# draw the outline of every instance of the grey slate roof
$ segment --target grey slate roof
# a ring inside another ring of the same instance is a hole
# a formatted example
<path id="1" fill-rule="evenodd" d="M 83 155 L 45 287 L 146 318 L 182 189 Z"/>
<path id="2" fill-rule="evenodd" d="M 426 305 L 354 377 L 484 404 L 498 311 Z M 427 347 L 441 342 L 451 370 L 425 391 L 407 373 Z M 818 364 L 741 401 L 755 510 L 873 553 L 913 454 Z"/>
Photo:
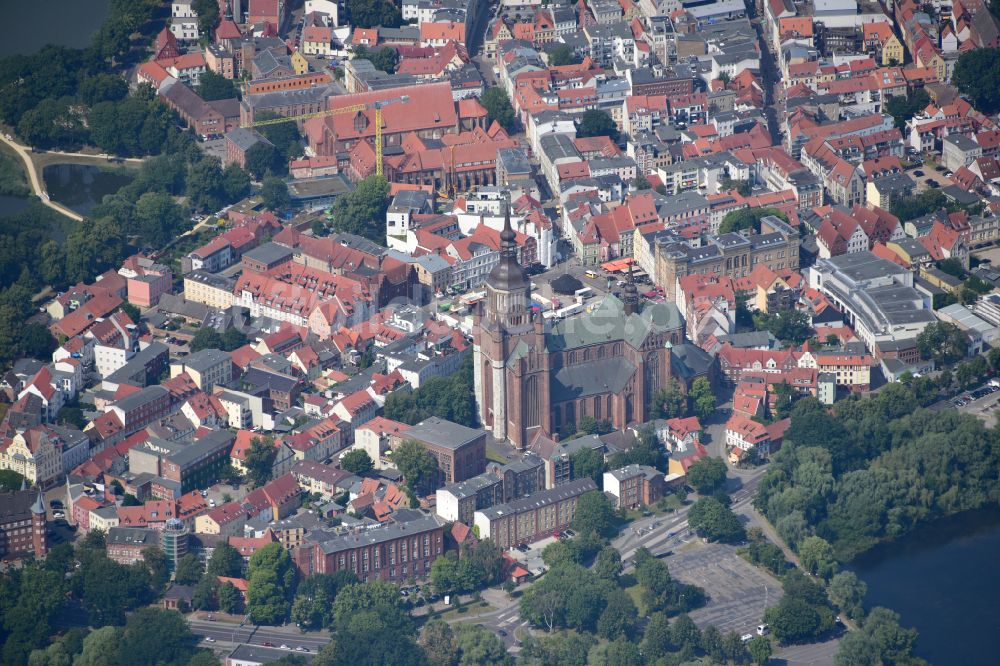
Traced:
<path id="1" fill-rule="evenodd" d="M 550 351 L 572 349 L 614 340 L 622 340 L 639 349 L 649 333 L 682 328 L 683 322 L 680 312 L 675 304 L 669 302 L 650 304 L 640 314 L 624 315 L 624 303 L 614 296 L 607 296 L 590 315 L 571 317 L 554 324 L 546 334 L 546 345 Z"/>
<path id="2" fill-rule="evenodd" d="M 456 449 L 477 439 L 483 435 L 484 431 L 471 428 L 436 417 L 430 417 L 407 430 L 405 437 L 445 448 Z"/>
<path id="3" fill-rule="evenodd" d="M 636 371 L 634 364 L 626 358 L 606 358 L 560 368 L 552 377 L 550 392 L 553 403 L 610 392 L 619 394 Z"/>
<path id="4" fill-rule="evenodd" d="M 509 514 L 515 514 L 549 505 L 572 498 L 597 489 L 596 485 L 592 479 L 586 478 L 572 481 L 548 490 L 542 491 L 521 499 L 508 503 L 481 510 L 476 512 L 484 514 L 490 520 L 494 520 Z"/>

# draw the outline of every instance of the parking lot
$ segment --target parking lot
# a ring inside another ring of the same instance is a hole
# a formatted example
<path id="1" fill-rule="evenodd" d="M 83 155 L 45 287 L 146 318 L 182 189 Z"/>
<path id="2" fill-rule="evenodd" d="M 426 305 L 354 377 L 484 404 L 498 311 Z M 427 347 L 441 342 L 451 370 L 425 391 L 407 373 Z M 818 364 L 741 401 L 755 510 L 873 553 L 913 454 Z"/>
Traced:
<path id="1" fill-rule="evenodd" d="M 673 577 L 686 583 L 700 586 L 704 589 L 708 599 L 706 606 L 690 613 L 691 617 L 701 629 L 714 626 L 724 633 L 735 631 L 742 635 L 754 632 L 756 627 L 761 621 L 765 608 L 775 604 L 782 596 L 781 584 L 774 578 L 738 556 L 734 547 L 721 544 L 709 544 L 695 540 L 663 559 Z"/>
<path id="2" fill-rule="evenodd" d="M 518 548 L 512 548 L 508 550 L 508 554 L 516 561 L 520 563 L 533 575 L 538 575 L 547 569 L 544 564 L 541 555 L 546 546 L 558 540 L 554 537 L 549 537 L 526 546 L 522 549 Z"/>
<path id="3" fill-rule="evenodd" d="M 957 408 L 960 412 L 974 415 L 984 421 L 984 425 L 988 428 L 992 428 L 996 421 L 994 414 L 995 410 L 1000 408 L 1000 388 L 987 385 L 964 393 L 952 400 L 952 405 Z"/>
<path id="4" fill-rule="evenodd" d="M 956 184 L 951 179 L 944 174 L 949 172 L 942 167 L 940 172 L 933 166 L 929 164 L 924 164 L 906 173 L 917 183 L 917 191 L 933 188 L 941 189 Z"/>

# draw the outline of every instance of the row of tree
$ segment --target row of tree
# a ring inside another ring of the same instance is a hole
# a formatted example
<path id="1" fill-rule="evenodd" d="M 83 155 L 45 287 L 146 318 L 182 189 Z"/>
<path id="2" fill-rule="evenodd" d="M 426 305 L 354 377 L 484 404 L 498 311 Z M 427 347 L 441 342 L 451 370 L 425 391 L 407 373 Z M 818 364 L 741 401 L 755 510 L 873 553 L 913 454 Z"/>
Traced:
<path id="1" fill-rule="evenodd" d="M 831 410 L 810 397 L 796 403 L 781 451 L 773 457 L 771 468 L 762 482 L 755 503 L 793 548 L 801 548 L 810 536 L 818 536 L 831 546 L 832 555 L 841 560 L 851 558 L 882 540 L 900 536 L 927 520 L 982 506 L 997 496 L 1000 473 L 1000 430 L 986 429 L 980 419 L 951 410 L 928 411 L 920 407 L 937 399 L 936 382 L 923 377 L 887 386 L 875 395 L 839 401 Z"/>
<path id="2" fill-rule="evenodd" d="M 474 399 L 472 358 L 470 353 L 463 361 L 458 371 L 446 377 L 435 377 L 422 384 L 419 388 L 409 393 L 398 391 L 389 395 L 385 404 L 385 417 L 397 421 L 412 425 L 429 417 L 434 416 L 470 427 L 476 427 L 478 423 Z"/>

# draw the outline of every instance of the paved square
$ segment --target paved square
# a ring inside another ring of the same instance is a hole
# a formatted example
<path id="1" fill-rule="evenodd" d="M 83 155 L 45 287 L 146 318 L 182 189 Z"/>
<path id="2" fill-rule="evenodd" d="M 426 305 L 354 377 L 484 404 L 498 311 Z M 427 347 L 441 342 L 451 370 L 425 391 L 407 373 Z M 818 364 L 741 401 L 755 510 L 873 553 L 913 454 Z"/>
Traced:
<path id="1" fill-rule="evenodd" d="M 696 540 L 674 550 L 674 554 L 663 559 L 673 577 L 685 583 L 697 585 L 703 588 L 707 596 L 707 605 L 690 613 L 691 617 L 701 629 L 714 626 L 724 633 L 735 630 L 740 634 L 754 633 L 766 607 L 773 605 L 782 597 L 781 584 L 769 574 L 755 567 L 737 555 L 735 547 L 719 544 L 709 544 Z"/>

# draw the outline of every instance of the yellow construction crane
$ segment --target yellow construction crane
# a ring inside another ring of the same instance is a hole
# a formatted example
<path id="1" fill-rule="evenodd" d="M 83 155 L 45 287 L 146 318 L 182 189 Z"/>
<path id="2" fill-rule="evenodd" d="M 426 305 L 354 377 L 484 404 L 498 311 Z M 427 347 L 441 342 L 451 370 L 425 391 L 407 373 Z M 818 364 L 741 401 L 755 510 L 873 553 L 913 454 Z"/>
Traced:
<path id="1" fill-rule="evenodd" d="M 271 119 L 256 121 L 243 125 L 243 127 L 259 127 L 294 121 L 306 120 L 311 118 L 338 115 L 352 113 L 361 113 L 371 108 L 375 109 L 375 126 L 376 176 L 383 176 L 383 142 L 381 109 L 393 103 L 405 103 L 409 101 L 409 96 L 404 95 L 386 100 L 378 100 L 368 103 L 352 105 L 336 109 Z"/>

